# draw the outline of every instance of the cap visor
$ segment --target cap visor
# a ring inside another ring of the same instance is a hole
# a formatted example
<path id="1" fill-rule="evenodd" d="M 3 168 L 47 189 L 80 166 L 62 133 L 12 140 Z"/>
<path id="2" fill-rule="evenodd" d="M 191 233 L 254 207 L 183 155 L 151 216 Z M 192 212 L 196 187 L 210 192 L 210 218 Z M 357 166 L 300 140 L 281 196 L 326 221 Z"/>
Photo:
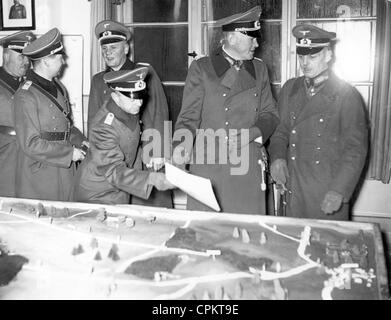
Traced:
<path id="1" fill-rule="evenodd" d="M 315 54 L 323 50 L 326 47 L 311 47 L 313 48 L 305 47 L 297 47 L 296 50 L 297 54 L 300 55 L 310 55 Z"/>
<path id="2" fill-rule="evenodd" d="M 107 38 L 100 40 L 100 44 L 103 45 L 108 44 L 115 43 L 123 41 L 125 41 L 125 39 L 116 37 L 111 37 L 113 38 Z"/>
<path id="3" fill-rule="evenodd" d="M 257 38 L 261 37 L 261 30 L 256 30 L 254 31 L 240 31 L 241 33 L 250 37 Z"/>

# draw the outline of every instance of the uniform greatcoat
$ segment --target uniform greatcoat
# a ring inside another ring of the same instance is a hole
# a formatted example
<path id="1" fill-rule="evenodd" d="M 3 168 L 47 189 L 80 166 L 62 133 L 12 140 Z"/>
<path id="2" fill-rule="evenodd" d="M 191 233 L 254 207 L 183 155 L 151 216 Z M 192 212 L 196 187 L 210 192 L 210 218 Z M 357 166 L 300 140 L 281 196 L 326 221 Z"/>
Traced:
<path id="1" fill-rule="evenodd" d="M 278 104 L 281 118 L 281 122 L 271 139 L 269 151 L 271 160 L 279 159 L 286 159 L 290 175 L 287 185 L 288 190 L 286 215 L 292 217 L 341 220 L 347 220 L 349 216 L 349 201 L 358 181 L 366 160 L 368 144 L 368 127 L 366 111 L 360 95 L 356 89 L 347 83 L 337 78 L 333 73 L 319 92 L 311 97 L 307 95 L 303 77 L 290 80 L 282 87 Z M 321 211 L 321 204 L 328 191 L 335 191 L 342 195 L 344 203 L 339 211 L 332 215 L 327 215 Z"/>
<path id="2" fill-rule="evenodd" d="M 190 173 L 210 179 L 222 211 L 227 212 L 253 214 L 266 214 L 265 193 L 261 189 L 261 167 L 257 161 L 262 158 L 262 146 L 252 140 L 249 145 L 249 157 L 242 159 L 243 168 L 247 166 L 248 170 L 238 175 L 233 175 L 232 169 L 241 167 L 234 164 L 232 160 L 220 156 L 227 149 L 228 129 L 249 129 L 255 126 L 261 130 L 264 143 L 268 139 L 278 123 L 278 115 L 272 95 L 266 65 L 260 60 L 245 61 L 242 68 L 238 71 L 224 58 L 221 48 L 209 57 L 205 57 L 195 61 L 191 64 L 186 81 L 183 97 L 182 108 L 175 127 L 174 146 L 181 138 L 181 129 L 188 129 L 196 139 L 186 140 L 183 145 L 190 154 L 193 149 L 193 162 L 197 157 L 198 152 L 204 153 L 202 164 L 190 164 Z M 215 140 L 215 150 L 211 150 L 211 144 L 206 144 L 204 149 L 194 148 L 203 137 L 199 133 L 199 129 L 224 130 L 225 138 Z M 211 211 L 208 207 L 188 196 L 187 208 L 191 210 Z M 214 151 L 215 156 L 212 164 L 206 160 Z"/>
<path id="3" fill-rule="evenodd" d="M 0 71 L 0 196 L 9 197 L 15 197 L 15 177 L 17 153 L 17 146 L 16 137 L 14 133 L 14 117 L 12 104 L 13 96 L 18 88 L 20 83 L 19 80 L 14 78 L 10 75 L 1 66 Z"/>
<path id="4" fill-rule="evenodd" d="M 160 134 L 162 143 L 161 147 L 162 153 L 153 155 L 156 157 L 163 157 L 164 127 L 164 121 L 169 121 L 169 112 L 166 97 L 160 80 L 155 70 L 151 65 L 144 63 L 135 63 L 130 60 L 126 60 L 125 64 L 121 68 L 121 70 L 132 70 L 139 67 L 148 67 L 149 71 L 145 81 L 147 85 L 147 93 L 143 101 L 142 113 L 140 119 L 142 123 L 142 130 L 150 129 L 152 128 L 158 130 Z M 88 112 L 88 127 L 90 128 L 93 118 L 99 109 L 106 101 L 110 99 L 110 95 L 112 91 L 103 80 L 104 74 L 112 70 L 109 68 L 106 70 L 96 74 L 92 79 L 89 99 Z M 140 199 L 136 197 L 132 197 L 133 204 L 137 204 L 153 206 L 159 206 L 171 208 L 173 206 L 172 201 L 172 194 L 171 190 L 164 191 L 160 191 L 153 189 L 151 195 L 148 200 Z M 138 151 L 141 155 L 141 143 Z M 143 170 L 147 170 L 145 166 Z"/>
<path id="5" fill-rule="evenodd" d="M 75 166 L 72 160 L 73 154 L 73 146 L 80 147 L 82 142 L 86 139 L 83 135 L 56 106 L 48 96 L 51 88 L 58 97 L 52 96 L 66 112 L 71 112 L 66 91 L 59 81 L 55 80 L 51 82 L 39 76 L 34 71 L 28 71 L 26 80 L 19 88 L 14 97 L 15 127 L 19 146 L 16 176 L 16 197 L 58 201 L 67 201 L 72 200 L 71 195 L 75 170 Z M 62 141 L 52 141 L 42 138 L 44 133 L 69 132 L 69 138 Z"/>
<path id="6" fill-rule="evenodd" d="M 140 133 L 139 116 L 127 114 L 117 106 L 111 98 L 110 100 L 103 105 L 92 120 L 90 131 L 90 148 L 86 157 L 78 171 L 75 187 L 75 200 L 83 202 L 114 204 L 129 204 L 131 194 L 146 199 L 150 196 L 153 186 L 148 183 L 149 171 L 142 171 L 142 165 L 140 155 L 137 151 L 137 147 L 140 141 Z"/>

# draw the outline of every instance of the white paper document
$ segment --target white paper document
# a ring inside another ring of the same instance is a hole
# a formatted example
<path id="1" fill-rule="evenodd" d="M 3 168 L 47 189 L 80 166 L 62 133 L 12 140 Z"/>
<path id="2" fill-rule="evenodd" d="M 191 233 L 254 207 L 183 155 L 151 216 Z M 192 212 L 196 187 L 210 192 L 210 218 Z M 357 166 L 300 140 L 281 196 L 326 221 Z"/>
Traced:
<path id="1" fill-rule="evenodd" d="M 194 175 L 188 173 L 166 162 L 165 167 L 166 179 L 171 183 L 195 199 L 208 206 L 216 211 L 221 211 L 220 207 L 215 196 L 212 186 L 211 181 L 207 179 Z"/>

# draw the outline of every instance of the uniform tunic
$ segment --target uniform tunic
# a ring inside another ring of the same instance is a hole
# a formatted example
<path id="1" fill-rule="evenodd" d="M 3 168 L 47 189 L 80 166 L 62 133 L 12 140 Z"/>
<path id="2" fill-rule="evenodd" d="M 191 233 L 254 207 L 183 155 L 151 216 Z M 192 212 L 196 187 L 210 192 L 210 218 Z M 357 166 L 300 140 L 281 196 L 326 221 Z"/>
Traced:
<path id="1" fill-rule="evenodd" d="M 279 100 L 279 107 L 281 122 L 271 140 L 269 152 L 272 162 L 276 159 L 286 159 L 290 177 L 287 184 L 288 192 L 286 212 L 286 216 L 308 218 L 344 220 L 349 219 L 349 208 L 348 203 L 355 188 L 366 160 L 368 141 L 368 126 L 365 108 L 360 95 L 355 88 L 331 74 L 329 78 L 318 93 L 310 98 L 307 94 L 303 77 L 289 80 L 282 89 Z M 327 215 L 321 211 L 321 204 L 327 191 L 335 191 L 342 195 L 344 203 L 339 211 L 332 215 Z"/>
<path id="2" fill-rule="evenodd" d="M 11 131 L 14 126 L 14 117 L 12 104 L 13 96 L 18 88 L 20 83 L 19 79 L 16 79 L 10 75 L 1 67 L 0 72 L 0 150 L 0 196 L 9 197 L 15 197 L 15 177 L 17 153 L 17 147 L 16 136 L 8 134 L 7 132 Z"/>
<path id="3" fill-rule="evenodd" d="M 185 141 L 184 145 L 189 154 L 203 137 L 197 135 L 198 129 L 224 130 L 225 137 L 215 140 L 215 150 L 210 149 L 212 144 L 206 144 L 204 149 L 193 150 L 193 159 L 197 158 L 197 152 L 204 153 L 203 164 L 190 164 L 190 172 L 196 175 L 211 179 L 214 190 L 222 211 L 227 212 L 253 214 L 266 214 L 265 194 L 261 189 L 261 166 L 257 163 L 262 156 L 262 146 L 252 140 L 249 145 L 249 157 L 243 159 L 243 168 L 248 167 L 247 171 L 235 176 L 232 170 L 241 166 L 235 165 L 233 159 L 220 157 L 220 151 L 227 150 L 228 129 L 249 129 L 255 126 L 261 130 L 264 143 L 270 137 L 278 122 L 278 116 L 272 96 L 266 66 L 261 60 L 245 61 L 243 68 L 238 71 L 230 65 L 223 55 L 222 50 L 219 50 L 210 57 L 205 57 L 195 61 L 191 64 L 186 81 L 183 98 L 182 108 L 175 127 L 174 146 L 181 138 L 181 130 L 186 129 L 191 132 L 194 139 Z M 211 209 L 192 198 L 188 196 L 187 208 L 193 210 L 211 211 Z M 207 157 L 214 153 L 215 157 L 207 163 Z"/>
<path id="4" fill-rule="evenodd" d="M 26 82 L 22 84 L 14 96 L 15 126 L 19 146 L 16 176 L 16 197 L 60 201 L 72 200 L 71 196 L 75 167 L 72 161 L 73 153 L 73 145 L 80 147 L 81 143 L 86 139 L 82 134 L 65 116 L 47 95 L 51 95 L 62 107 L 67 112 L 71 111 L 65 89 L 58 80 L 55 84 L 39 76 L 34 71 L 28 71 Z M 43 132 L 70 132 L 70 138 L 62 141 L 50 141 L 41 137 Z M 40 91 L 37 86 L 46 93 Z"/>
<path id="5" fill-rule="evenodd" d="M 161 150 L 163 151 L 159 154 L 154 154 L 154 157 L 163 157 L 164 127 L 164 121 L 169 121 L 169 115 L 166 97 L 160 80 L 155 70 L 151 65 L 143 63 L 135 63 L 127 59 L 121 70 L 131 70 L 140 67 L 148 66 L 149 72 L 145 80 L 147 87 L 147 92 L 146 96 L 143 100 L 143 105 L 141 111 L 142 130 L 150 129 L 152 128 L 158 130 L 162 139 Z M 97 74 L 92 78 L 88 109 L 88 123 L 90 128 L 92 120 L 95 115 L 104 102 L 110 99 L 111 90 L 103 80 L 104 74 L 112 70 L 110 68 Z M 137 204 L 153 206 L 159 206 L 171 208 L 173 206 L 172 199 L 171 190 L 164 191 L 160 191 L 153 189 L 152 193 L 148 200 L 140 199 L 136 197 L 132 197 L 133 204 Z M 141 149 L 137 151 L 142 154 L 141 144 L 136 147 Z M 144 161 L 149 162 L 146 158 Z"/>
<path id="6" fill-rule="evenodd" d="M 90 137 L 90 148 L 86 157 L 78 171 L 78 176 L 75 187 L 75 197 L 76 201 L 95 203 L 116 204 L 129 204 L 131 194 L 146 199 L 150 196 L 153 186 L 148 183 L 149 171 L 142 171 L 141 159 L 137 151 L 137 147 L 140 140 L 140 133 L 139 116 L 127 114 L 123 111 L 110 99 L 97 113 L 91 122 Z"/>

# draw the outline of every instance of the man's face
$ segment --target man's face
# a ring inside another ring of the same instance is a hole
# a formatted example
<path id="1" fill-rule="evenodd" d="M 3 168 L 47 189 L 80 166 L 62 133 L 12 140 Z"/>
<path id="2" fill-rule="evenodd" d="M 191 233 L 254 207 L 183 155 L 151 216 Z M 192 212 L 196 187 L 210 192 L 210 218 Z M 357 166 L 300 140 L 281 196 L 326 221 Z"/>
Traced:
<path id="1" fill-rule="evenodd" d="M 234 32 L 233 34 L 233 38 L 231 43 L 231 47 L 233 51 L 235 51 L 236 54 L 238 59 L 243 60 L 249 60 L 253 59 L 256 48 L 259 46 L 256 38 L 248 36 L 239 32 Z"/>
<path id="2" fill-rule="evenodd" d="M 17 77 L 21 77 L 25 75 L 30 66 L 30 62 L 28 58 L 22 54 L 13 50 L 7 50 L 5 54 L 4 55 L 4 66 L 5 68 L 12 76 Z"/>
<path id="3" fill-rule="evenodd" d="M 301 69 L 305 77 L 309 78 L 313 78 L 317 76 L 321 73 L 328 68 L 328 64 L 331 60 L 331 52 L 329 48 L 325 48 L 318 53 L 307 55 L 299 55 L 299 61 Z"/>
<path id="4" fill-rule="evenodd" d="M 47 57 L 47 67 L 49 68 L 50 74 L 54 77 L 58 75 L 59 75 L 62 70 L 63 65 L 65 65 L 65 61 L 63 55 L 61 54 L 54 54 L 54 55 Z"/>
<path id="5" fill-rule="evenodd" d="M 18 0 L 14 0 L 14 4 L 17 5 L 21 4 L 20 3 L 20 1 Z"/>
<path id="6" fill-rule="evenodd" d="M 106 65 L 116 71 L 125 63 L 127 55 L 129 51 L 129 46 L 125 41 L 121 41 L 121 42 L 112 43 L 108 44 L 105 44 L 101 46 L 102 51 L 102 55 L 105 61 Z"/>

